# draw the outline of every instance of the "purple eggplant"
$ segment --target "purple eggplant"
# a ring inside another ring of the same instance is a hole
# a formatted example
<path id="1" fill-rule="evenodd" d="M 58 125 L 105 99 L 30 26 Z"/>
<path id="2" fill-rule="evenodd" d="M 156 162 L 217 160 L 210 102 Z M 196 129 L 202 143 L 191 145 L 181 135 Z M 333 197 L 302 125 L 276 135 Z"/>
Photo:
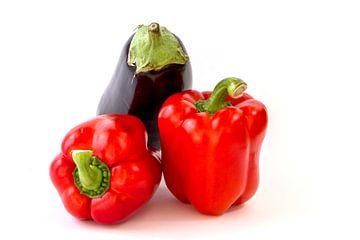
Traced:
<path id="1" fill-rule="evenodd" d="M 153 23 L 148 26 L 142 25 L 138 26 L 136 31 L 125 44 L 120 56 L 115 72 L 100 100 L 97 111 L 97 115 L 110 113 L 129 114 L 136 116 L 142 120 L 146 127 L 149 137 L 148 146 L 154 150 L 160 150 L 160 142 L 158 133 L 157 116 L 160 109 L 165 100 L 172 94 L 185 90 L 190 89 L 192 84 L 192 73 L 190 61 L 183 44 L 180 39 L 165 28 L 156 23 Z"/>

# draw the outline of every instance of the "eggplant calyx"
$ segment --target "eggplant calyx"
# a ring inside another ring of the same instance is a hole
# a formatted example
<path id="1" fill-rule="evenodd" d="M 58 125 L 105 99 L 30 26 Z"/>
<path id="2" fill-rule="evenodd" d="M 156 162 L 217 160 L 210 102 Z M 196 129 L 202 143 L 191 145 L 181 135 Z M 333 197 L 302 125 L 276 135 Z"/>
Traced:
<path id="1" fill-rule="evenodd" d="M 157 23 L 151 23 L 149 26 L 139 25 L 135 34 L 134 35 L 129 48 L 127 62 L 129 66 L 136 66 L 136 73 L 143 72 L 147 72 L 153 70 L 159 70 L 170 64 L 184 64 L 188 61 L 188 57 L 177 38 L 168 30 L 165 27 L 161 26 Z"/>

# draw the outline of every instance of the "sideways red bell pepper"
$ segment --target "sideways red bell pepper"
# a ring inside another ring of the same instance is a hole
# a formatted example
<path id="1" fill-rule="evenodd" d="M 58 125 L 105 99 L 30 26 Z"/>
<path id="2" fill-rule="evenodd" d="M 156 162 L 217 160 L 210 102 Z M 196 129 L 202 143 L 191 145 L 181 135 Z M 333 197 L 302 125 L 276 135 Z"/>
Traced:
<path id="1" fill-rule="evenodd" d="M 224 213 L 230 206 L 242 204 L 251 198 L 256 192 L 259 181 L 259 175 L 258 164 L 260 148 L 264 137 L 267 124 L 267 112 L 264 105 L 247 94 L 242 94 L 247 86 L 242 80 L 235 78 L 228 78 L 220 81 L 212 93 L 202 93 L 190 90 L 175 94 L 166 100 L 159 114 L 158 121 L 160 133 L 163 171 L 167 187 L 180 201 L 193 204 L 196 209 L 205 214 L 218 215 Z"/>
<path id="2" fill-rule="evenodd" d="M 50 173 L 51 179 L 57 190 L 67 211 L 77 218 L 85 220 L 92 219 L 99 223 L 110 224 L 123 221 L 133 214 L 151 198 L 158 186 L 161 179 L 161 170 L 159 161 L 147 148 L 147 137 L 146 130 L 142 122 L 135 117 L 127 115 L 114 115 L 102 115 L 81 124 L 69 131 L 62 142 L 62 153 L 56 156 L 50 167 Z"/>

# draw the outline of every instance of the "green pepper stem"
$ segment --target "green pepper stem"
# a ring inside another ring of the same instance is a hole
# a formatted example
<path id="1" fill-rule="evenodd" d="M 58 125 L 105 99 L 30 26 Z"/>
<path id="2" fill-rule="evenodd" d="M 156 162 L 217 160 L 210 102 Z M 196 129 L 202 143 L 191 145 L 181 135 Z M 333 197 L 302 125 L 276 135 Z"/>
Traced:
<path id="1" fill-rule="evenodd" d="M 225 102 L 226 97 L 229 96 L 236 99 L 242 96 L 248 85 L 242 80 L 238 78 L 233 77 L 229 77 L 222 80 L 216 85 L 211 95 L 208 99 L 204 100 L 200 100 L 195 103 L 195 105 L 199 112 L 206 112 L 212 114 L 223 108 L 227 106 L 231 106 L 231 102 Z"/>
<path id="2" fill-rule="evenodd" d="M 80 191 L 80 193 L 92 198 L 100 197 L 109 189 L 110 185 L 110 171 L 108 166 L 97 157 L 93 156 L 93 152 L 90 150 L 72 150 L 72 157 L 76 165 L 76 167 L 73 172 L 74 183 Z"/>
<path id="3" fill-rule="evenodd" d="M 92 165 L 92 156 L 93 152 L 90 150 L 76 150 L 72 151 L 72 157 L 78 169 L 80 182 L 81 182 L 82 186 L 90 190 L 94 190 L 98 188 L 101 184 L 102 178 L 102 171 L 97 167 Z"/>

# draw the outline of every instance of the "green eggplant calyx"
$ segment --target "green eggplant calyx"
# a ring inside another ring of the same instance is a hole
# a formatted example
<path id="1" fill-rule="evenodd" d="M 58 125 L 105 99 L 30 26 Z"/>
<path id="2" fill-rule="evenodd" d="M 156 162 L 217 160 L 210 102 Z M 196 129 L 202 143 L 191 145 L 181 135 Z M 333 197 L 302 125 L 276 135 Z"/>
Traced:
<path id="1" fill-rule="evenodd" d="M 136 66 L 136 73 L 143 72 L 147 72 L 153 70 L 159 70 L 170 64 L 184 64 L 188 61 L 188 57 L 177 38 L 168 30 L 165 27 L 161 26 L 157 23 L 151 23 L 149 26 L 139 25 L 135 34 L 134 35 L 129 47 L 127 63 L 130 66 Z"/>

